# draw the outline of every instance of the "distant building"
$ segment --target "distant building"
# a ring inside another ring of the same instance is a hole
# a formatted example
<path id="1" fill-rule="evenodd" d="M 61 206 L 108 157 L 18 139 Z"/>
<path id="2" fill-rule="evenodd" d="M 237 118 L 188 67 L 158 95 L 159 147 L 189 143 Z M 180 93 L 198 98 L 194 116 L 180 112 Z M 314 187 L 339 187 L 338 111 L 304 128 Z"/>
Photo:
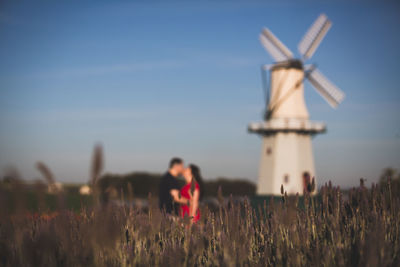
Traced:
<path id="1" fill-rule="evenodd" d="M 91 189 L 88 185 L 84 185 L 80 187 L 79 191 L 81 195 L 90 195 L 91 193 Z"/>
<path id="2" fill-rule="evenodd" d="M 56 183 L 49 184 L 47 188 L 48 193 L 54 194 L 57 193 L 61 192 L 63 189 L 63 184 L 59 182 L 54 182 Z"/>

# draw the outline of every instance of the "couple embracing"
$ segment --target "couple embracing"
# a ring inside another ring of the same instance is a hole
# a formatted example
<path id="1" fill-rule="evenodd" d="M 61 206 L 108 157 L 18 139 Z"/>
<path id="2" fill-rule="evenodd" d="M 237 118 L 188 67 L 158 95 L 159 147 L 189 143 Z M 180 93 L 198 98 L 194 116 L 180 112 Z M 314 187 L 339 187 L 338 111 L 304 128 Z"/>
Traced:
<path id="1" fill-rule="evenodd" d="M 169 215 L 178 215 L 183 218 L 183 217 L 188 216 L 192 218 L 192 222 L 197 222 L 200 218 L 199 202 L 203 194 L 203 186 L 200 170 L 196 165 L 192 164 L 185 168 L 182 159 L 178 158 L 172 158 L 169 165 L 169 170 L 165 173 L 161 179 L 159 191 L 159 206 L 161 210 Z M 182 176 L 185 178 L 185 185 L 181 188 L 177 179 Z"/>

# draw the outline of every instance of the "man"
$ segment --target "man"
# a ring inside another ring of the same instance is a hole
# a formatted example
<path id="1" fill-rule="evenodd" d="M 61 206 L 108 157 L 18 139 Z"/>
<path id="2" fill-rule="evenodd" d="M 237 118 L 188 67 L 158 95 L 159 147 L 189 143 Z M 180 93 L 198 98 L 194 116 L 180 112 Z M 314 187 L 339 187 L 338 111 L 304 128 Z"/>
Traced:
<path id="1" fill-rule="evenodd" d="M 188 204 L 188 200 L 181 197 L 179 193 L 180 191 L 179 185 L 177 179 L 182 173 L 184 169 L 183 160 L 179 158 L 172 158 L 169 165 L 169 170 L 165 173 L 161 179 L 159 190 L 159 205 L 160 209 L 165 211 L 168 214 L 172 214 L 177 215 L 177 203 L 182 204 Z"/>

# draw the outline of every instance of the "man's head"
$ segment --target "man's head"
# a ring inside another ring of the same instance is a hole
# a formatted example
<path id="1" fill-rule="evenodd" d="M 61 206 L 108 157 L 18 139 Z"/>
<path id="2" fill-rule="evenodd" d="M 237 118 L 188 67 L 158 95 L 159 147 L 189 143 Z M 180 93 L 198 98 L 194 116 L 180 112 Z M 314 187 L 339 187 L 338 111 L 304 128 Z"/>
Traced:
<path id="1" fill-rule="evenodd" d="M 170 173 L 175 176 L 181 175 L 184 170 L 184 167 L 183 160 L 180 158 L 175 157 L 170 160 L 169 169 Z"/>

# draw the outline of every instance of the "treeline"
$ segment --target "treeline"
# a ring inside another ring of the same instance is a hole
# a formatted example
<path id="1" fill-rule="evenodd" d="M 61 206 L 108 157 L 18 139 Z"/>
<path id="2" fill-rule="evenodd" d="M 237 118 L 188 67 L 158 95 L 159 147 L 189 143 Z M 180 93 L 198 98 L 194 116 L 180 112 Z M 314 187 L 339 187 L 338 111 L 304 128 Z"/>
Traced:
<path id="1" fill-rule="evenodd" d="M 133 194 L 134 197 L 142 197 L 147 198 L 150 192 L 154 196 L 158 195 L 160 179 L 161 179 L 161 174 L 156 174 L 144 172 L 133 172 L 125 175 L 109 174 L 105 174 L 99 179 L 98 184 L 102 193 L 114 194 L 121 195 L 122 193 L 126 195 Z M 231 194 L 235 196 L 251 196 L 255 195 L 256 189 L 256 185 L 253 183 L 246 180 L 238 179 L 217 178 L 213 180 L 204 180 L 204 197 L 212 196 L 216 197 L 220 187 L 224 196 L 230 196 Z M 183 179 L 177 179 L 181 186 L 185 185 Z"/>

